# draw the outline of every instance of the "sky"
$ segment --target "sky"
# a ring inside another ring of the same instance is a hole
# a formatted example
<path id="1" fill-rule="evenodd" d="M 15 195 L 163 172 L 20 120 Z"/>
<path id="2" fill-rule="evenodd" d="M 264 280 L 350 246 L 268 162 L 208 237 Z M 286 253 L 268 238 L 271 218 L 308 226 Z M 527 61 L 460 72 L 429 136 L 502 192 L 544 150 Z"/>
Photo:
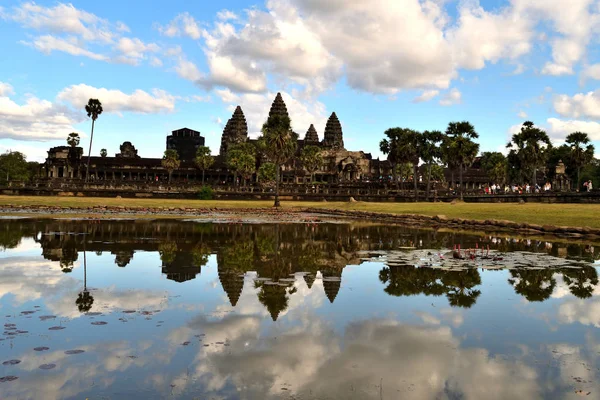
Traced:
<path id="1" fill-rule="evenodd" d="M 222 129 L 237 105 L 241 105 L 249 124 L 250 137 L 257 137 L 276 93 L 281 91 L 291 116 L 293 129 L 302 137 L 313 122 L 321 139 L 328 116 L 335 111 L 342 123 L 346 148 L 382 156 L 377 145 L 388 127 L 402 127 L 424 130 L 444 130 L 450 121 L 470 120 L 480 135 L 481 151 L 503 151 L 511 136 L 526 119 L 545 129 L 557 145 L 572 131 L 588 132 L 600 155 L 600 35 L 600 0 L 549 0 L 243 0 L 150 2 L 137 0 L 92 2 L 26 1 L 1 0 L 0 11 L 0 153 L 9 150 L 23 151 L 29 160 L 44 161 L 49 147 L 65 145 L 68 133 L 77 131 L 87 152 L 91 122 L 83 109 L 89 98 L 99 98 L 105 110 L 96 123 L 92 153 L 97 155 L 103 147 L 113 156 L 124 141 L 131 141 L 143 157 L 161 157 L 166 147 L 166 136 L 173 130 L 186 127 L 200 131 L 214 155 L 218 153 Z"/>

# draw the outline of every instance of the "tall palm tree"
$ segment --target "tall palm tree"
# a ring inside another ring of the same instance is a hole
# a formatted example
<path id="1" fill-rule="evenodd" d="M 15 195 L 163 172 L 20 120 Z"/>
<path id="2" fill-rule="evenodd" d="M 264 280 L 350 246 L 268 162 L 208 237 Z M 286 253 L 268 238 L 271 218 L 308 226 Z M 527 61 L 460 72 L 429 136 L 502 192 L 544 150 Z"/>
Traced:
<path id="1" fill-rule="evenodd" d="M 380 145 L 379 143 L 380 150 L 383 154 L 387 155 L 387 159 L 391 167 L 392 175 L 397 190 L 399 189 L 399 185 L 397 177 L 397 166 L 399 162 L 398 158 L 398 143 L 400 132 L 400 128 L 391 128 L 386 130 L 384 134 L 388 137 L 381 140 Z"/>
<path id="2" fill-rule="evenodd" d="M 80 141 L 80 137 L 78 133 L 74 132 L 68 134 L 67 141 L 68 145 L 72 147 L 76 147 L 79 145 Z"/>
<path id="3" fill-rule="evenodd" d="M 443 136 L 442 132 L 438 131 L 424 131 L 420 138 L 420 142 L 419 155 L 427 167 L 427 175 L 426 198 L 429 199 L 431 177 L 433 164 L 437 160 L 442 158 L 442 152 L 439 144 L 442 142 Z"/>
<path id="4" fill-rule="evenodd" d="M 84 247 L 83 251 L 84 259 L 84 286 L 83 291 L 78 294 L 78 297 L 75 302 L 80 312 L 88 312 L 91 310 L 94 300 L 93 296 L 89 292 L 87 289 L 87 265 L 85 243 L 85 238 L 83 243 Z"/>
<path id="5" fill-rule="evenodd" d="M 89 178 L 89 169 L 91 154 L 93 138 L 95 121 L 97 120 L 99 115 L 102 114 L 103 110 L 101 102 L 97 99 L 89 99 L 88 103 L 85 107 L 86 112 L 88 117 L 92 118 L 92 124 L 90 141 L 87 164 L 86 169 L 86 182 Z"/>
<path id="6" fill-rule="evenodd" d="M 594 146 L 590 142 L 588 134 L 581 132 L 573 132 L 567 136 L 566 143 L 571 147 L 570 155 L 571 163 L 577 168 L 577 173 L 576 190 L 579 191 L 580 185 L 580 175 L 582 167 L 591 162 L 594 156 Z"/>
<path id="7" fill-rule="evenodd" d="M 534 122 L 527 121 L 522 125 L 520 133 L 513 134 L 511 142 L 506 147 L 512 149 L 509 151 L 509 163 L 519 162 L 520 166 L 527 173 L 531 173 L 531 185 L 534 186 L 537 182 L 537 168 L 544 166 L 548 154 L 548 150 L 552 147 L 550 140 L 546 132 L 534 126 Z"/>
<path id="8" fill-rule="evenodd" d="M 268 159 L 276 165 L 276 183 L 274 207 L 280 207 L 279 193 L 279 189 L 281 177 L 281 167 L 294 156 L 297 146 L 298 135 L 292 131 L 290 118 L 286 115 L 275 114 L 270 116 L 263 125 L 262 130 L 263 136 L 262 140 L 264 144 L 263 148 Z"/>
<path id="9" fill-rule="evenodd" d="M 167 149 L 164 153 L 161 163 L 162 167 L 168 171 L 168 182 L 171 182 L 172 173 L 175 169 L 179 168 L 180 164 L 179 156 L 176 150 L 172 149 Z"/>
<path id="10" fill-rule="evenodd" d="M 197 150 L 195 160 L 194 160 L 197 167 L 202 170 L 202 183 L 204 186 L 205 174 L 205 170 L 210 168 L 214 164 L 214 159 L 211 155 L 211 151 L 209 147 L 205 146 L 199 146 Z"/>
<path id="11" fill-rule="evenodd" d="M 463 175 L 464 169 L 472 164 L 479 151 L 479 145 L 473 141 L 480 136 L 475 130 L 474 126 L 467 121 L 460 122 L 450 122 L 445 132 L 447 139 L 445 142 L 447 157 L 451 162 L 459 168 L 460 198 L 463 199 L 464 188 L 463 187 Z"/>

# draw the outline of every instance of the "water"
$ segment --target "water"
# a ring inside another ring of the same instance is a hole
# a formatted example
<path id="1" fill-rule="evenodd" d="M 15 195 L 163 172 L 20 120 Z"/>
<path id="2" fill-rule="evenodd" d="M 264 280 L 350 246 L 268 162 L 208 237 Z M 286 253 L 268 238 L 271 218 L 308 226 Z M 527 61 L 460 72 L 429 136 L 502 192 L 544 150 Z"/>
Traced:
<path id="1" fill-rule="evenodd" d="M 89 222 L 5 220 L 0 223 L 0 335 L 0 399 L 160 399 L 164 398 L 235 399 L 492 399 L 600 398 L 600 289 L 597 271 L 600 247 L 583 243 L 551 242 L 495 236 L 479 236 L 382 226 L 341 224 L 212 224 L 168 221 L 154 222 L 131 221 Z M 459 243 L 463 249 L 474 249 L 466 260 L 454 260 L 451 249 Z"/>

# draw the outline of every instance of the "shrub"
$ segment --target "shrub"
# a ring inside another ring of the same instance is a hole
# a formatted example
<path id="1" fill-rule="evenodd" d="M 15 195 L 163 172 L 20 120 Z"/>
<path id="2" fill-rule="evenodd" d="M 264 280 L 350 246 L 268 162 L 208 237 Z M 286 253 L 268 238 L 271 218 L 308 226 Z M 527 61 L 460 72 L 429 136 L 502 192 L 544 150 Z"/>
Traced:
<path id="1" fill-rule="evenodd" d="M 214 195 L 213 189 L 209 186 L 202 186 L 198 193 L 198 198 L 201 200 L 211 200 L 213 197 L 213 193 Z"/>

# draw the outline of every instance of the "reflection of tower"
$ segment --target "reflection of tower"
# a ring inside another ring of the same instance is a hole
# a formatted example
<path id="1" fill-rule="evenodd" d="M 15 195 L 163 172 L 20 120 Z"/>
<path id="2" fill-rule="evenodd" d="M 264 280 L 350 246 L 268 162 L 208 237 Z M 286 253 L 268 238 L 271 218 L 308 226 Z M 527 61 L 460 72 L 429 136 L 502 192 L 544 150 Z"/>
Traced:
<path id="1" fill-rule="evenodd" d="M 303 277 L 309 289 L 311 289 L 313 284 L 314 284 L 315 278 L 316 278 L 314 274 L 305 273 L 304 277 Z"/>
<path id="2" fill-rule="evenodd" d="M 119 251 L 111 252 L 111 254 L 115 254 L 115 264 L 120 267 L 124 267 L 128 265 L 131 261 L 134 255 L 134 251 L 132 250 L 117 250 Z"/>
<path id="3" fill-rule="evenodd" d="M 277 283 L 261 283 L 260 285 L 259 300 L 267 309 L 272 318 L 273 321 L 276 321 L 280 313 L 287 308 L 289 299 L 287 295 L 287 286 L 284 286 Z"/>
<path id="4" fill-rule="evenodd" d="M 235 271 L 231 270 L 225 270 L 219 269 L 218 274 L 220 282 L 223 288 L 227 295 L 231 305 L 235 307 L 241 295 L 243 290 L 244 280 L 244 275 Z"/>
<path id="5" fill-rule="evenodd" d="M 182 283 L 197 278 L 195 277 L 201 273 L 201 266 L 195 266 L 193 262 L 193 254 L 190 252 L 177 252 L 168 262 L 163 261 L 162 269 L 162 273 L 167 275 L 167 279 Z"/>
<path id="6" fill-rule="evenodd" d="M 333 303 L 340 289 L 341 285 L 341 271 L 336 271 L 330 270 L 328 271 L 322 271 L 323 282 L 323 286 L 327 297 L 331 303 Z"/>

